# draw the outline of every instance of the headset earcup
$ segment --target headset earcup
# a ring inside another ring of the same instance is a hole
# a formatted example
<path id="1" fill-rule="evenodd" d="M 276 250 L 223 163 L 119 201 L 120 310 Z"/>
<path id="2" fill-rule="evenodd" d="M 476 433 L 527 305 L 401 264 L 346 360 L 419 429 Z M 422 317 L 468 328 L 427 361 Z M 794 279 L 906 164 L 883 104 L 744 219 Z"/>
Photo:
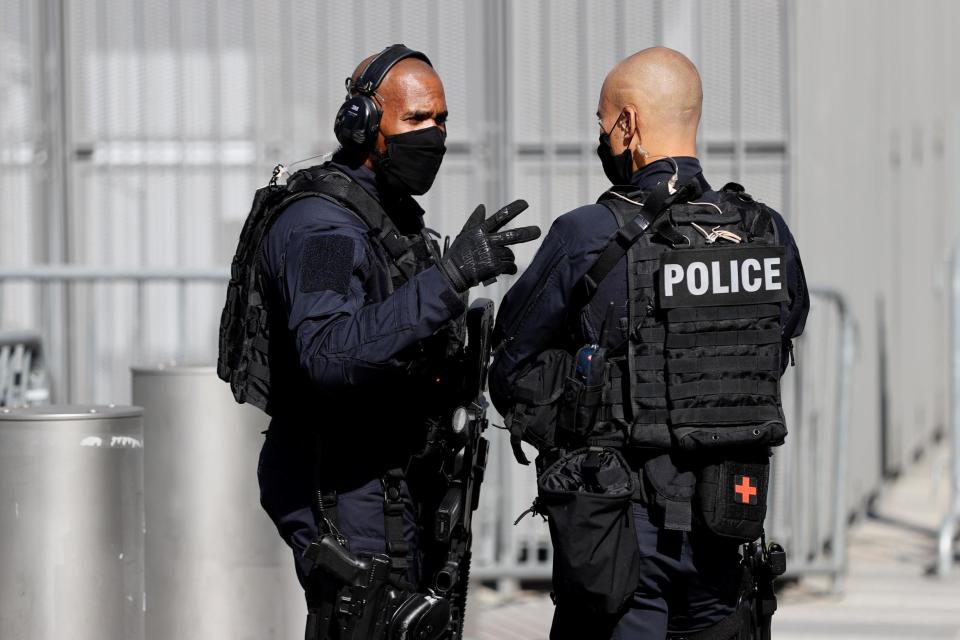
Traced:
<path id="1" fill-rule="evenodd" d="M 377 131 L 380 119 L 380 113 L 372 99 L 366 96 L 354 96 L 344 102 L 336 114 L 334 130 L 337 139 L 344 148 L 350 150 L 362 150 L 371 144 Z"/>
<path id="2" fill-rule="evenodd" d="M 375 144 L 376 136 L 379 130 L 382 113 L 370 99 L 370 102 L 373 108 L 367 123 L 366 133 L 371 149 Z"/>

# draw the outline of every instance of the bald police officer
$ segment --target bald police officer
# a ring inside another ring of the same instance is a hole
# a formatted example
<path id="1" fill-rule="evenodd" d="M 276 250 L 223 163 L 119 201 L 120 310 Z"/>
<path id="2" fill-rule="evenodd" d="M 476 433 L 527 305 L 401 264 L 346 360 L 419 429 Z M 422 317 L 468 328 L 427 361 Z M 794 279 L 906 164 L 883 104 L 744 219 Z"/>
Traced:
<path id="1" fill-rule="evenodd" d="M 638 52 L 617 64 L 604 80 L 597 112 L 600 131 L 599 159 L 613 187 L 596 203 L 573 210 L 557 218 L 530 266 L 504 298 L 497 320 L 498 347 L 490 374 L 491 398 L 511 429 L 515 446 L 521 439 L 538 445 L 542 486 L 545 467 L 564 451 L 590 445 L 620 453 L 636 480 L 629 513 L 640 556 L 617 559 L 635 582 L 612 612 L 589 606 L 587 597 L 565 597 L 568 592 L 590 595 L 584 575 L 554 576 L 557 606 L 550 638 L 656 639 L 737 637 L 741 569 L 738 545 L 757 536 L 763 520 L 769 450 L 785 437 L 778 381 L 792 353 L 791 339 L 801 333 L 808 310 L 807 290 L 796 244 L 782 217 L 732 183 L 717 192 L 708 184 L 695 154 L 702 96 L 699 74 L 689 59 L 674 50 L 658 47 Z M 591 532 L 552 530 L 562 525 L 554 520 L 551 534 L 578 536 L 578 544 L 589 547 Z M 582 465 L 583 477 L 616 460 L 612 454 Z M 564 558 L 565 566 L 577 566 L 577 558 Z"/>

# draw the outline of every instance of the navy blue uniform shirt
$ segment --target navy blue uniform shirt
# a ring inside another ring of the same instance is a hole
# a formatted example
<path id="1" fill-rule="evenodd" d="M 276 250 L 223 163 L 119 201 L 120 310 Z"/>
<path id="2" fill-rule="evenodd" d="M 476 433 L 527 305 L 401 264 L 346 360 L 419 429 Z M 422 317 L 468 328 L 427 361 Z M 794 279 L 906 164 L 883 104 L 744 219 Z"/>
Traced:
<path id="1" fill-rule="evenodd" d="M 273 418 L 260 459 L 261 502 L 298 558 L 316 533 L 311 507 L 319 458 L 320 483 L 339 494 L 339 525 L 353 551 L 384 552 L 383 492 L 379 481 L 387 469 L 403 465 L 422 442 L 424 401 L 406 367 L 420 352 L 420 345 L 464 311 L 464 303 L 436 264 L 424 269 L 391 292 L 391 277 L 386 256 L 357 215 L 325 198 L 309 197 L 290 204 L 264 238 L 261 271 L 266 280 L 271 329 L 270 363 Z M 422 211 L 411 198 L 392 196 L 379 187 L 373 171 L 364 167 L 350 167 L 336 155 L 332 164 L 377 199 L 402 233 L 417 233 L 423 228 Z M 408 508 L 406 538 L 414 542 L 413 510 Z M 298 565 L 301 580 L 306 568 Z"/>
<path id="2" fill-rule="evenodd" d="M 626 272 L 627 258 L 623 258 L 600 284 L 584 313 L 571 313 L 570 305 L 574 288 L 594 263 L 618 228 L 614 214 L 602 204 L 592 204 L 577 208 L 561 216 L 555 221 L 530 265 L 505 296 L 498 314 L 495 334 L 501 341 L 490 370 L 489 385 L 492 401 L 502 415 L 513 403 L 512 391 L 517 380 L 534 357 L 549 348 L 566 348 L 573 351 L 582 346 L 596 341 L 604 313 L 611 301 L 621 306 L 628 297 Z M 773 218 L 786 249 L 786 276 L 790 299 L 783 311 L 785 341 L 801 334 L 809 307 L 808 294 L 800 258 L 794 239 L 782 217 L 774 211 Z M 648 189 L 671 178 L 674 168 L 668 159 L 663 159 L 649 164 L 633 175 L 631 183 L 642 189 Z M 716 203 L 717 195 L 703 179 L 700 162 L 694 157 L 677 157 L 679 183 L 685 183 L 697 177 L 707 186 L 699 201 Z M 617 342 L 627 336 L 613 336 Z M 571 327 L 570 317 L 576 320 Z"/>

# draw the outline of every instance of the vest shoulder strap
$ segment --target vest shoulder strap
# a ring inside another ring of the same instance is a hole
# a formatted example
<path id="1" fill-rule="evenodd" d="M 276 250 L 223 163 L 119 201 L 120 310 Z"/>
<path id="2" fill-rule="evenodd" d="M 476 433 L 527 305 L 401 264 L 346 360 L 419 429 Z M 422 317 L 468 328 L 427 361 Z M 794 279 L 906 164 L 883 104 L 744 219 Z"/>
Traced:
<path id="1" fill-rule="evenodd" d="M 330 166 L 321 165 L 297 172 L 288 183 L 288 189 L 291 193 L 290 199 L 312 195 L 325 197 L 346 208 L 359 218 L 370 230 L 378 235 L 391 257 L 398 258 L 405 253 L 407 248 L 399 240 L 401 234 L 379 202 L 363 188 L 343 173 Z"/>
<path id="2" fill-rule="evenodd" d="M 641 196 L 639 191 L 627 196 L 611 189 L 603 194 L 597 202 L 611 210 L 618 219 L 623 218 L 628 212 L 634 216 L 625 224 L 619 227 L 596 261 L 574 288 L 573 299 L 575 309 L 582 308 L 594 295 L 599 285 L 621 259 L 626 255 L 628 251 L 663 213 L 676 203 L 685 201 L 698 197 L 702 191 L 698 181 L 692 181 L 681 186 L 673 194 L 669 192 L 667 183 L 661 183 L 646 195 L 642 203 L 633 198 Z"/>
<path id="3" fill-rule="evenodd" d="M 402 234 L 378 201 L 347 175 L 328 165 L 320 165 L 299 171 L 290 178 L 287 188 L 291 193 L 278 209 L 282 210 L 296 200 L 305 197 L 315 196 L 327 199 L 345 208 L 361 220 L 384 249 L 396 271 L 393 284 L 397 286 L 412 277 L 417 269 L 417 262 L 431 259 L 431 252 L 422 233 L 413 239 Z"/>

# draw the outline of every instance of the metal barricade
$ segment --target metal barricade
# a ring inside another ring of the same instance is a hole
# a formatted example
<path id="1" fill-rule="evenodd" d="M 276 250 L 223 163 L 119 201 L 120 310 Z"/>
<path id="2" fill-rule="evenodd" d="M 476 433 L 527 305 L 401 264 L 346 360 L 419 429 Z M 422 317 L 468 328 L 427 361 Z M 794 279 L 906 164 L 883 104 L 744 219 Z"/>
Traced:
<path id="1" fill-rule="evenodd" d="M 792 575 L 825 574 L 833 578 L 834 589 L 840 590 L 846 565 L 848 439 L 851 409 L 851 375 L 854 356 L 855 326 L 844 299 L 836 290 L 816 289 L 812 291 L 812 311 L 804 337 L 797 341 L 797 367 L 784 378 L 785 407 L 791 434 L 775 456 L 768 522 L 768 534 L 784 544 L 790 554 L 789 570 Z M 492 451 L 475 523 L 473 576 L 479 579 L 516 580 L 542 580 L 550 578 L 552 565 L 551 549 L 547 527 L 537 518 L 525 518 L 515 527 L 512 520 L 530 505 L 536 493 L 534 468 L 520 466 L 514 461 L 507 436 L 491 430 Z M 44 283 L 133 283 L 140 291 L 146 284 L 158 281 L 173 281 L 181 292 L 198 281 L 222 287 L 228 276 L 219 270 L 125 270 L 73 267 L 46 267 L 25 269 L 0 269 L 0 280 L 23 279 Z M 70 362 L 69 371 L 85 372 L 84 363 Z M 143 355 L 134 349 L 126 357 L 142 361 Z M 188 307 L 181 294 L 178 311 Z M 493 414 L 492 423 L 501 425 L 503 420 Z M 133 313 L 135 320 L 144 313 L 141 308 Z M 178 314 L 184 323 L 189 316 L 182 311 Z"/>
<path id="2" fill-rule="evenodd" d="M 29 406 L 47 403 L 50 398 L 50 391 L 44 362 L 41 336 L 35 331 L 0 331 L 0 406 Z"/>
<path id="3" fill-rule="evenodd" d="M 946 514 L 939 529 L 938 544 L 937 574 L 943 578 L 951 571 L 955 556 L 955 542 L 960 530 L 960 241 L 954 249 L 952 269 L 951 310 L 951 412 L 950 427 L 951 465 L 951 481 L 950 500 Z"/>
<path id="4" fill-rule="evenodd" d="M 66 333 L 58 332 L 58 324 L 44 318 L 42 337 L 35 342 L 48 347 L 43 367 L 44 379 L 53 379 L 52 402 L 83 401 L 129 401 L 129 368 L 135 363 L 149 361 L 210 361 L 216 357 L 216 332 L 229 274 L 227 268 L 127 268 L 65 264 L 65 265 L 0 266 L 0 286 L 10 282 L 30 283 L 40 294 L 56 294 L 68 302 L 60 325 L 66 324 Z M 3 357 L 2 336 L 0 332 L 0 390 L 2 394 Z"/>
<path id="5" fill-rule="evenodd" d="M 811 309 L 804 335 L 796 341 L 796 369 L 787 371 L 783 381 L 784 407 L 790 432 L 784 445 L 775 450 L 772 466 L 772 481 L 766 527 L 768 538 L 782 543 L 788 554 L 788 576 L 818 575 L 830 576 L 834 593 L 842 591 L 847 562 L 849 440 L 851 427 L 852 371 L 855 355 L 856 327 L 844 297 L 836 290 L 815 287 L 811 292 Z"/>

